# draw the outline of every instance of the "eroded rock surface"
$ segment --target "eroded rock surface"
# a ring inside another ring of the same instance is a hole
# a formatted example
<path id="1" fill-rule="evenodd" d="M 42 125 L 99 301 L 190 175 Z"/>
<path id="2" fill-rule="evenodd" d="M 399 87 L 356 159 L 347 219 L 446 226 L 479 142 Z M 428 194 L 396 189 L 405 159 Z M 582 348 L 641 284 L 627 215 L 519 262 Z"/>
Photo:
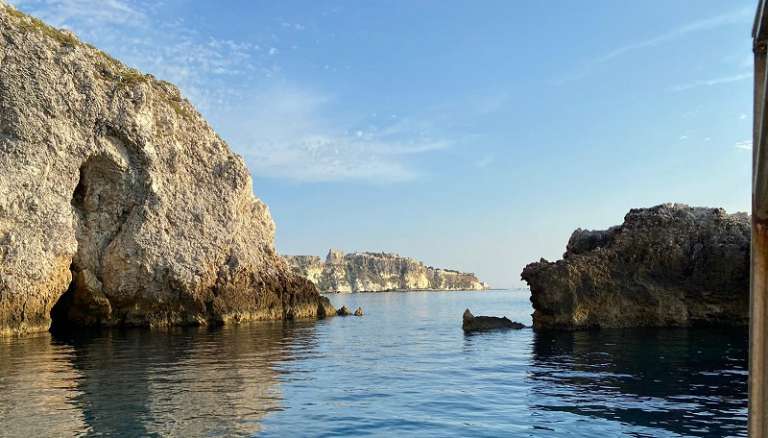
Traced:
<path id="1" fill-rule="evenodd" d="M 486 283 L 480 281 L 474 274 L 426 266 L 422 262 L 395 254 L 366 252 L 345 254 L 339 250 L 330 249 L 324 261 L 318 256 L 284 256 L 296 273 L 315 283 L 321 292 L 373 292 L 399 290 L 483 290 L 489 287 Z"/>
<path id="2" fill-rule="evenodd" d="M 532 296 L 534 328 L 554 328 L 571 329 L 611 327 L 718 325 L 742 325 L 748 323 L 750 231 L 749 216 L 744 213 L 728 214 L 721 208 L 695 208 L 680 204 L 664 204 L 651 208 L 632 209 L 625 217 L 623 224 L 603 231 L 576 230 L 570 238 L 563 259 L 556 262 L 541 261 L 527 265 L 521 275 L 529 284 Z"/>
<path id="3" fill-rule="evenodd" d="M 128 68 L 96 49 L 78 41 L 71 33 L 58 31 L 0 2 L 0 251 L 0 335 L 49 329 L 52 307 L 66 294 L 54 313 L 69 322 L 84 325 L 139 325 L 204 324 L 243 320 L 312 317 L 336 313 L 325 298 L 320 297 L 312 283 L 292 273 L 273 248 L 274 225 L 266 205 L 253 196 L 251 178 L 242 159 L 232 152 L 173 85 Z"/>
<path id="4" fill-rule="evenodd" d="M 462 329 L 466 332 L 471 332 L 497 330 L 507 330 L 512 329 L 517 330 L 525 328 L 525 325 L 521 323 L 512 321 L 506 317 L 482 316 L 474 316 L 468 308 L 463 314 Z"/>

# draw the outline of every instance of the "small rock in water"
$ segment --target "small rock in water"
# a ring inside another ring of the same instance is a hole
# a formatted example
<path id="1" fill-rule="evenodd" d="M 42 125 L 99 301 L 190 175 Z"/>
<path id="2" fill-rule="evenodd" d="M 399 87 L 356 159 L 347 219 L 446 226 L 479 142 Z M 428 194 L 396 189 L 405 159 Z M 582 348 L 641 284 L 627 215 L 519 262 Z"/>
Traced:
<path id="1" fill-rule="evenodd" d="M 359 307 L 355 310 L 354 315 L 355 316 L 363 316 L 364 314 L 362 307 Z"/>
<path id="2" fill-rule="evenodd" d="M 463 315 L 463 321 L 462 328 L 465 332 L 478 331 L 501 329 L 519 329 L 526 328 L 524 324 L 518 322 L 514 322 L 505 317 L 479 316 L 474 316 L 469 309 L 466 309 Z"/>
<path id="3" fill-rule="evenodd" d="M 340 316 L 348 316 L 352 314 L 348 308 L 345 305 L 343 306 L 337 310 L 337 315 Z"/>

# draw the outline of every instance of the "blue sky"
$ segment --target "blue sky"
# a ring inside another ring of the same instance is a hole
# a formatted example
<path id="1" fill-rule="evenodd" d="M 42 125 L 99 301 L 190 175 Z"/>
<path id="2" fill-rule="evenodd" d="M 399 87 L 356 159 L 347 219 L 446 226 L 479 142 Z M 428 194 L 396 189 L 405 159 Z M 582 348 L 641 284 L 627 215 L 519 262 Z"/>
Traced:
<path id="1" fill-rule="evenodd" d="M 749 210 L 752 69 L 750 29 L 756 1 L 675 0 L 632 2 L 600 1 L 246 1 L 12 0 L 17 7 L 59 27 L 65 27 L 131 65 L 177 84 L 235 151 L 244 156 L 254 177 L 254 193 L 268 203 L 277 225 L 277 247 L 281 253 L 324 255 L 328 248 L 399 252 L 433 265 L 475 272 L 496 287 L 520 286 L 519 272 L 528 261 L 560 258 L 570 233 L 577 227 L 596 229 L 620 223 L 628 209 L 670 202 L 722 207 L 731 212 Z"/>

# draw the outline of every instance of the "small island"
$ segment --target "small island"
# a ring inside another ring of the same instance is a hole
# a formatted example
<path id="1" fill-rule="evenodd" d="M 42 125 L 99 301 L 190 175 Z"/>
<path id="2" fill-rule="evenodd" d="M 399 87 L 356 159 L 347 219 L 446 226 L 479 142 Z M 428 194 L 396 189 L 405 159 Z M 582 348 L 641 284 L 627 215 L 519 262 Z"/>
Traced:
<path id="1" fill-rule="evenodd" d="M 431 291 L 486 290 L 490 288 L 488 284 L 478 279 L 475 274 L 431 267 L 417 260 L 396 254 L 380 252 L 359 252 L 346 254 L 342 251 L 330 249 L 324 261 L 318 256 L 304 255 L 288 256 L 284 257 L 295 273 L 307 278 L 315 284 L 321 293 L 379 292 L 388 291 L 404 291 L 427 290 Z"/>

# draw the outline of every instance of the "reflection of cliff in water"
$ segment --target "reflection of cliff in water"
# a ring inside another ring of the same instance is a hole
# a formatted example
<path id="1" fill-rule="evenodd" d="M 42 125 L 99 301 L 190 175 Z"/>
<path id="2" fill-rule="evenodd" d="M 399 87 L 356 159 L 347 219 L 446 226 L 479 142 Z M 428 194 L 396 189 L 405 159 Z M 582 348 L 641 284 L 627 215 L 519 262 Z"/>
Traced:
<path id="1" fill-rule="evenodd" d="M 31 437 L 54 436 L 74 436 L 87 429 L 86 422 L 76 400 L 81 396 L 76 383 L 83 377 L 73 366 L 71 360 L 75 350 L 71 346 L 52 343 L 48 332 L 33 336 L 16 338 L 8 337 L 0 337 L 0 436 L 26 436 Z"/>
<path id="2" fill-rule="evenodd" d="M 173 329 L 166 332 L 134 330 L 120 331 L 105 331 L 95 335 L 80 335 L 64 338 L 42 338 L 47 341 L 35 346 L 40 352 L 19 351 L 17 357 L 38 359 L 38 367 L 47 368 L 51 348 L 68 352 L 66 361 L 57 360 L 55 376 L 38 383 L 41 388 L 59 388 L 64 380 L 70 380 L 69 386 L 58 393 L 57 401 L 70 424 L 49 417 L 48 411 L 58 408 L 38 395 L 25 396 L 19 392 L 26 384 L 16 387 L 13 379 L 0 381 L 0 406 L 12 406 L 17 400 L 27 398 L 26 406 L 19 407 L 14 415 L 4 417 L 4 426 L 20 432 L 28 431 L 29 422 L 23 418 L 40 411 L 36 420 L 47 434 L 58 429 L 100 435 L 141 436 L 151 435 L 174 436 L 219 436 L 250 435 L 260 430 L 259 421 L 269 412 L 280 408 L 281 395 L 275 368 L 278 362 L 291 360 L 290 346 L 298 340 L 294 337 L 314 336 L 311 326 L 276 323 L 263 323 L 215 330 L 188 328 Z M 14 351 L 2 351 L 3 355 L 15 355 Z M 5 345 L 17 350 L 19 343 Z M 30 375 L 28 369 L 22 373 L 28 379 Z M 37 412 L 29 406 L 39 406 Z M 27 368 L 33 364 L 19 364 Z"/>
<path id="3" fill-rule="evenodd" d="M 747 331 L 738 329 L 648 329 L 644 330 L 608 330 L 583 332 L 541 332 L 535 334 L 532 372 L 532 409 L 547 417 L 546 411 L 566 412 L 588 417 L 592 420 L 608 419 L 639 427 L 655 428 L 662 424 L 666 430 L 681 434 L 723 436 L 746 430 L 747 356 Z"/>

